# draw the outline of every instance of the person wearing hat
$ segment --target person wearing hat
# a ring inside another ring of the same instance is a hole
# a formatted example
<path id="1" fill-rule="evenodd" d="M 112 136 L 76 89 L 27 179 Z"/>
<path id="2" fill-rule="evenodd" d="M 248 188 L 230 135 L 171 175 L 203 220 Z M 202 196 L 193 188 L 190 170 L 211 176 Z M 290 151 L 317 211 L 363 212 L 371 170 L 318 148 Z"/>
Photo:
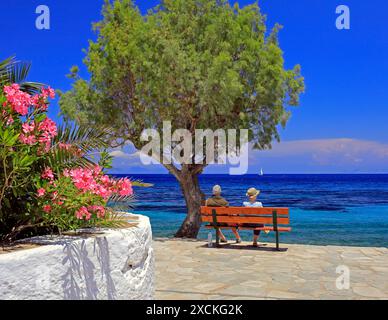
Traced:
<path id="1" fill-rule="evenodd" d="M 221 195 L 222 190 L 220 186 L 219 185 L 215 185 L 212 190 L 213 196 L 206 200 L 205 205 L 205 206 L 214 207 L 225 207 L 229 206 L 229 205 L 228 201 L 224 199 Z M 241 239 L 237 231 L 237 228 L 232 228 L 232 231 L 236 237 L 237 244 L 241 242 Z M 223 242 L 226 244 L 227 240 L 220 229 L 217 230 L 217 231 L 222 243 Z M 226 224 L 222 224 L 220 225 L 228 226 L 228 224 L 224 223 Z"/>
<path id="2" fill-rule="evenodd" d="M 242 202 L 245 207 L 263 207 L 262 203 L 258 201 L 256 201 L 259 194 L 260 194 L 260 190 L 258 190 L 254 188 L 250 188 L 247 190 L 246 197 L 247 195 L 249 201 Z M 257 241 L 260 234 L 260 230 L 254 230 L 253 233 L 254 233 L 253 238 L 253 246 L 257 247 L 258 246 L 258 242 Z M 241 226 L 248 227 L 264 227 L 264 225 L 262 224 L 244 224 Z"/>
<path id="3" fill-rule="evenodd" d="M 259 194 L 260 194 L 260 190 L 256 190 L 258 189 L 252 187 L 247 190 L 246 196 L 247 196 L 249 201 L 242 202 L 245 207 L 263 207 L 262 203 L 257 201 L 256 201 Z"/>

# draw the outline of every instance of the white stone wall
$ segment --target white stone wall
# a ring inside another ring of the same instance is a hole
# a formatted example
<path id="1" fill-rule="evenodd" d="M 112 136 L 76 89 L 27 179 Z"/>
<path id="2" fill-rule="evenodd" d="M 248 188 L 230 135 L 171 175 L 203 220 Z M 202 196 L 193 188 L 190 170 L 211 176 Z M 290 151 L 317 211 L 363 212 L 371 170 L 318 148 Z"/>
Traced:
<path id="1" fill-rule="evenodd" d="M 154 293 L 154 255 L 152 247 L 152 234 L 149 219 L 144 216 L 136 215 L 138 224 L 134 227 L 117 230 L 104 230 L 93 236 L 85 237 L 58 237 L 51 239 L 39 237 L 33 238 L 34 242 L 50 243 L 50 244 L 0 255 L 0 299 L 63 299 L 80 300 L 111 299 L 153 299 Z"/>

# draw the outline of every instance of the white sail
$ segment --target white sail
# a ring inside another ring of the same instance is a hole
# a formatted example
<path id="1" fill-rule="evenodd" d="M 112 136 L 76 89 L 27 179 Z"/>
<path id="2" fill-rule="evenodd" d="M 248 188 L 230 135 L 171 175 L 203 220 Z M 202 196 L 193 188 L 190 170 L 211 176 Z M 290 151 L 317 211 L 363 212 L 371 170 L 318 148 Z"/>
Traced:
<path id="1" fill-rule="evenodd" d="M 264 175 L 263 169 L 261 168 L 259 175 L 262 176 Z"/>

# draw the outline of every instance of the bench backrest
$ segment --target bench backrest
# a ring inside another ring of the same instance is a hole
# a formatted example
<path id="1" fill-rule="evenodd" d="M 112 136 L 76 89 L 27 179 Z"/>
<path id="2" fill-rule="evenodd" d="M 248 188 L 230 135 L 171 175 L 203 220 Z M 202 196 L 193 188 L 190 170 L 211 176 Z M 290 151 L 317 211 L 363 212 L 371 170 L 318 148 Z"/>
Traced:
<path id="1" fill-rule="evenodd" d="M 228 223 L 232 224 L 237 223 L 255 223 L 259 224 L 282 225 L 287 225 L 290 223 L 289 218 L 289 208 L 282 208 L 266 207 L 262 208 L 242 207 L 215 207 L 201 206 L 201 214 L 202 222 L 217 223 Z"/>

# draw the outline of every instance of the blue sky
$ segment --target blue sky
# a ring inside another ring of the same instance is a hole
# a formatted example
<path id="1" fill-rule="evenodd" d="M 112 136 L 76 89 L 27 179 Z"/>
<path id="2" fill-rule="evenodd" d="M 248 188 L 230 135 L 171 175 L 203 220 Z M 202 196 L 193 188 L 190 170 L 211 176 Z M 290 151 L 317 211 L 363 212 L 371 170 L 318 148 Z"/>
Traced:
<path id="1" fill-rule="evenodd" d="M 306 79 L 306 92 L 302 97 L 300 106 L 293 109 L 293 115 L 285 130 L 281 130 L 282 144 L 274 144 L 274 150 L 250 153 L 250 172 L 256 172 L 262 166 L 266 172 L 320 172 L 324 173 L 347 172 L 388 172 L 388 132 L 386 128 L 388 117 L 388 38 L 386 34 L 388 27 L 388 2 L 383 0 L 360 1 L 356 0 L 262 0 L 258 2 L 268 18 L 267 23 L 270 28 L 276 21 L 285 26 L 280 34 L 280 44 L 285 53 L 286 66 L 290 67 L 298 63 L 302 65 L 302 72 Z M 91 29 L 91 23 L 99 20 L 103 0 L 42 0 L 38 1 L 14 0 L 0 3 L 2 15 L 0 22 L 0 60 L 14 54 L 20 59 L 33 62 L 30 79 L 50 84 L 54 88 L 65 90 L 70 87 L 70 82 L 65 76 L 72 65 L 82 66 L 83 49 L 88 47 L 88 39 L 95 37 Z M 115 160 L 116 172 L 164 172 L 162 168 L 155 166 L 144 168 L 132 154 L 132 148 L 125 148 Z M 35 26 L 35 8 L 41 4 L 48 5 L 51 13 L 51 30 L 37 30 Z M 340 3 L 350 7 L 351 30 L 338 30 L 335 26 L 336 15 L 335 10 Z M 143 13 L 159 1 L 136 1 Z M 55 101 L 49 114 L 55 118 L 59 110 Z M 224 172 L 226 167 L 208 169 L 207 173 Z M 253 1 L 239 0 L 241 6 Z"/>

